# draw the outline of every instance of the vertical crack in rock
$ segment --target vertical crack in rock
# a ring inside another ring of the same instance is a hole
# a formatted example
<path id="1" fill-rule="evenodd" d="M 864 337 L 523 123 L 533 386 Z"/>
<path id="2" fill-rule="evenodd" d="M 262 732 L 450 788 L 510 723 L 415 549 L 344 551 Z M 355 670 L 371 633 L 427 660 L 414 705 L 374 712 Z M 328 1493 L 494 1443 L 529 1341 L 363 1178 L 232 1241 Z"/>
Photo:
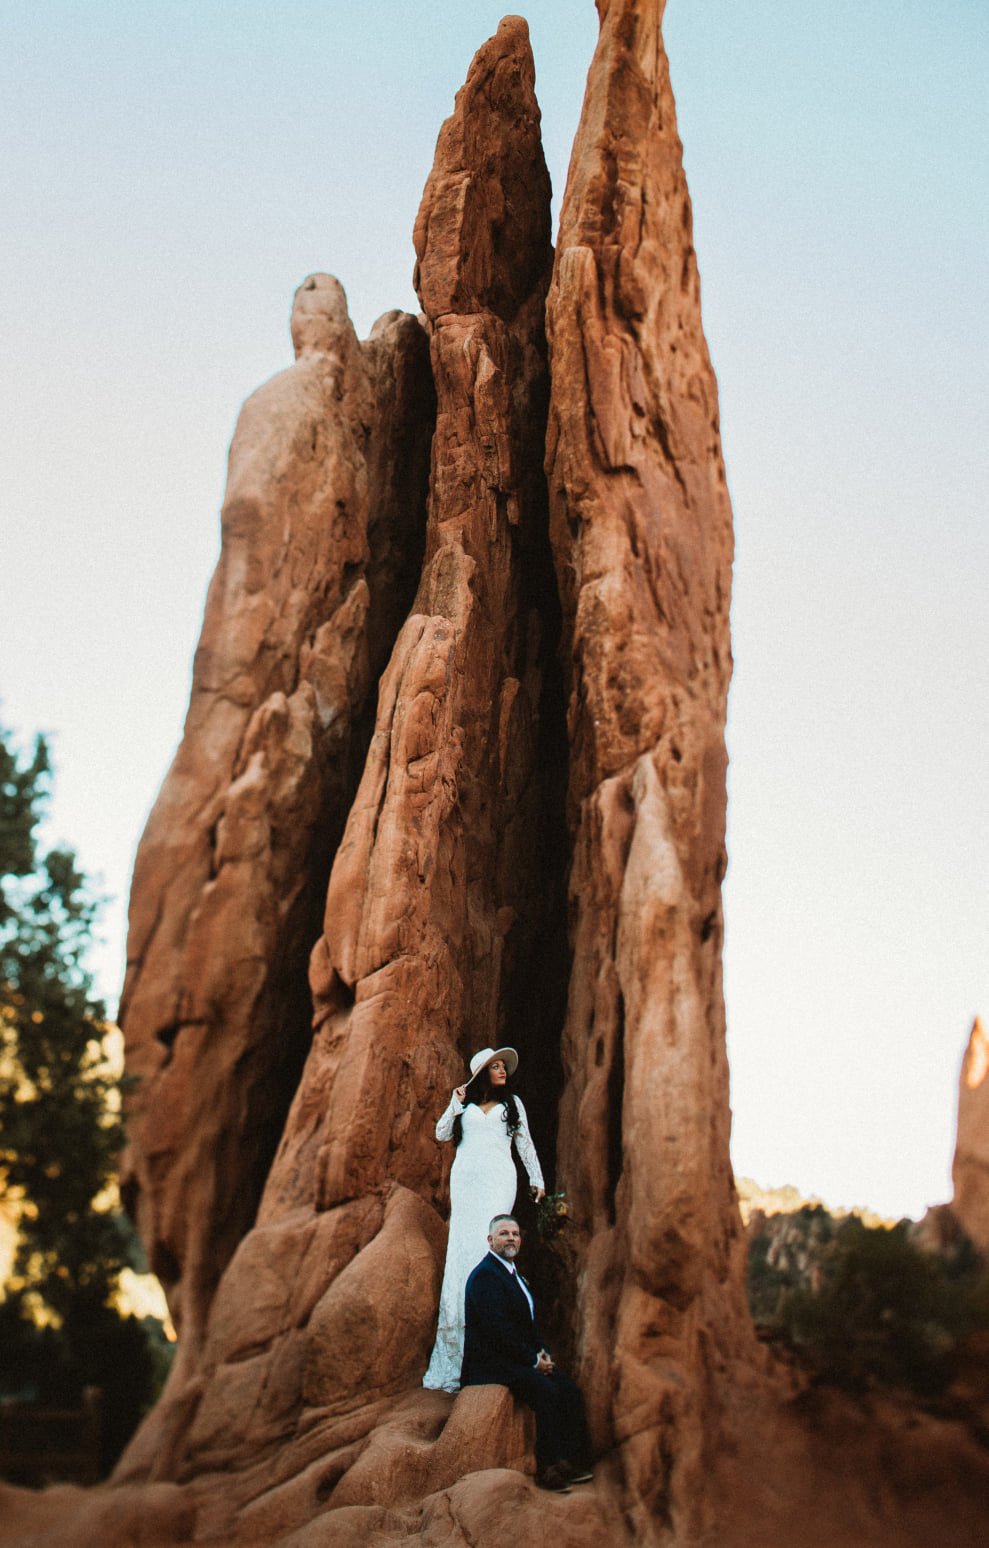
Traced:
<path id="1" fill-rule="evenodd" d="M 747 1326 L 734 1265 L 740 1234 L 728 1155 L 729 1106 L 721 970 L 721 882 L 725 864 L 725 714 L 730 662 L 728 617 L 733 529 L 720 449 L 716 386 L 703 335 L 687 191 L 661 32 L 662 0 L 599 0 L 601 27 L 570 167 L 547 315 L 552 385 L 546 460 L 552 540 L 564 611 L 563 641 L 571 756 L 568 809 L 574 849 L 570 894 L 573 965 L 563 1043 L 566 1084 L 560 1115 L 559 1173 L 575 1204 L 578 1287 L 577 1323 L 581 1370 L 598 1444 L 617 1447 L 628 1516 L 645 1541 L 654 1522 L 672 1523 L 679 1542 L 693 1542 L 711 1522 L 704 1484 L 719 1436 L 715 1394 L 731 1351 L 745 1348 Z"/>
<path id="2" fill-rule="evenodd" d="M 230 450 L 220 557 L 208 596 L 184 736 L 140 842 L 132 891 L 127 977 L 121 1007 L 129 1072 L 137 1078 L 122 1186 L 181 1330 L 182 1365 L 195 1360 L 216 1282 L 253 1218 L 309 1045 L 311 1012 L 304 967 L 319 927 L 326 882 L 366 750 L 374 683 L 410 597 L 421 553 L 432 395 L 426 340 L 415 318 L 390 313 L 361 347 L 351 327 L 341 286 L 328 275 L 313 275 L 296 292 L 291 325 L 297 361 L 252 395 L 242 410 Z"/>

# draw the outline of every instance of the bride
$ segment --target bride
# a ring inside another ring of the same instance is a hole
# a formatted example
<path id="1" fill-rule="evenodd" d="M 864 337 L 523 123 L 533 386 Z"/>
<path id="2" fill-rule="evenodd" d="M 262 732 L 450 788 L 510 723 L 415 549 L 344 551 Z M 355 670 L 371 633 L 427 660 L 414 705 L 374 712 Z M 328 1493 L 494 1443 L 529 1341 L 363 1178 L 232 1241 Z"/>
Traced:
<path id="1" fill-rule="evenodd" d="M 465 1286 L 468 1275 L 485 1256 L 490 1218 L 513 1210 L 516 1192 L 516 1172 L 510 1149 L 513 1142 L 530 1180 L 531 1190 L 538 1202 L 545 1194 L 544 1182 L 522 1102 L 511 1090 L 510 1078 L 518 1066 L 518 1054 L 513 1048 L 484 1048 L 470 1058 L 470 1079 L 453 1091 L 450 1103 L 436 1125 L 436 1138 L 441 1141 L 453 1140 L 457 1148 L 450 1179 L 451 1215 L 436 1340 L 422 1386 L 457 1392 L 463 1355 Z"/>

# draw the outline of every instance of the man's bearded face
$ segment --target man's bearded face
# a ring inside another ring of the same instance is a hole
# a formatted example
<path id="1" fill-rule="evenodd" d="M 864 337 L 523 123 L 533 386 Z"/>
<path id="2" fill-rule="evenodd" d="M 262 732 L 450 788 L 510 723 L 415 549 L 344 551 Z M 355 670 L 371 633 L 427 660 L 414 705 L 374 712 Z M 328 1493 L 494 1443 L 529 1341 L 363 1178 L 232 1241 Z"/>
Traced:
<path id="1" fill-rule="evenodd" d="M 521 1236 L 517 1223 L 512 1220 L 502 1220 L 497 1223 L 488 1238 L 491 1249 L 495 1254 L 509 1261 L 514 1260 L 520 1248 L 521 1242 Z"/>

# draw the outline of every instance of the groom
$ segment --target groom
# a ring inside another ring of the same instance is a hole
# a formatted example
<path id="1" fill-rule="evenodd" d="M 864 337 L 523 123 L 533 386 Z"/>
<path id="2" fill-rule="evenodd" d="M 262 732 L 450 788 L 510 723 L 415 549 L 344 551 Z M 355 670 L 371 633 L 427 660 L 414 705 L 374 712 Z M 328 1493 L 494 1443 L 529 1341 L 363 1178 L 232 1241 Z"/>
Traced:
<path id="1" fill-rule="evenodd" d="M 541 1487 L 565 1491 L 571 1483 L 590 1480 L 590 1449 L 581 1395 L 574 1381 L 556 1369 L 539 1333 L 531 1291 L 514 1266 L 522 1238 L 515 1218 L 502 1214 L 491 1219 L 488 1236 L 489 1252 L 467 1279 L 465 1348 L 460 1385 L 505 1384 L 516 1397 L 536 1411 L 536 1481 Z"/>

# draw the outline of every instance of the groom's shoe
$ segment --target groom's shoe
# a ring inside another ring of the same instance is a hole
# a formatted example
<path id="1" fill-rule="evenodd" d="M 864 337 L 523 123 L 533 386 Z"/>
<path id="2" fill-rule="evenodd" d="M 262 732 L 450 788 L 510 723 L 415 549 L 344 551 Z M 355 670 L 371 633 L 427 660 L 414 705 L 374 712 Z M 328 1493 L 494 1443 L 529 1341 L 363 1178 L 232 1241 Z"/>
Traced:
<path id="1" fill-rule="evenodd" d="M 587 1469 L 577 1469 L 570 1472 L 568 1480 L 571 1485 L 576 1484 L 580 1484 L 593 1481 L 593 1471 L 588 1467 Z"/>
<path id="2" fill-rule="evenodd" d="M 563 1493 L 569 1492 L 570 1482 L 568 1469 L 562 1463 L 555 1463 L 537 1470 L 535 1480 L 538 1487 Z"/>
<path id="3" fill-rule="evenodd" d="M 558 1466 L 565 1474 L 569 1485 L 578 1484 L 593 1481 L 593 1472 L 589 1467 L 585 1467 L 575 1464 L 568 1459 L 561 1459 Z"/>

